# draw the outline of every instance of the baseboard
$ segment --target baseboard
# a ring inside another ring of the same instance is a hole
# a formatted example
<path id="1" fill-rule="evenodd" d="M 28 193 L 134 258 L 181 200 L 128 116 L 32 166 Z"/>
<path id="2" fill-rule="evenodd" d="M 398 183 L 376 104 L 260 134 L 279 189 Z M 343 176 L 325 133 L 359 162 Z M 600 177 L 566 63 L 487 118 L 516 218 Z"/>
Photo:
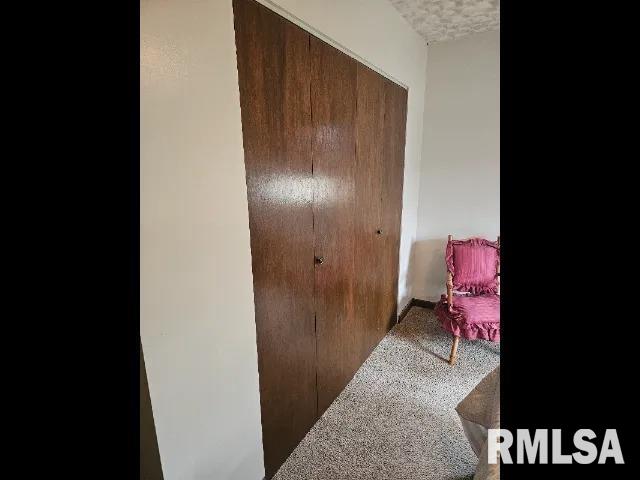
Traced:
<path id="1" fill-rule="evenodd" d="M 436 304 L 435 302 L 414 298 L 412 298 L 404 308 L 401 312 L 398 317 L 398 324 L 402 321 L 408 312 L 412 307 L 419 307 L 431 309 L 434 309 Z"/>
<path id="2" fill-rule="evenodd" d="M 413 298 L 415 299 L 412 299 L 413 306 L 416 306 L 424 308 L 433 309 L 435 308 L 436 302 L 435 302 L 419 299 Z"/>

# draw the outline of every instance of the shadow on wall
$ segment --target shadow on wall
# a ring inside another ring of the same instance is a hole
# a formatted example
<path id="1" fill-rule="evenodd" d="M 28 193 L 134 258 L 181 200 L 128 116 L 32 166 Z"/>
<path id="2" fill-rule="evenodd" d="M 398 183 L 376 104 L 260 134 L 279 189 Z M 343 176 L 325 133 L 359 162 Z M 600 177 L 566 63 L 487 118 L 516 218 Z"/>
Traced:
<path id="1" fill-rule="evenodd" d="M 408 291 L 413 292 L 413 296 L 420 299 L 432 301 L 436 301 L 440 299 L 441 294 L 446 291 L 446 282 L 447 274 L 445 260 L 445 252 L 447 241 L 446 237 L 445 238 L 432 239 L 418 240 L 413 243 L 411 251 L 411 259 L 407 276 L 409 284 Z"/>

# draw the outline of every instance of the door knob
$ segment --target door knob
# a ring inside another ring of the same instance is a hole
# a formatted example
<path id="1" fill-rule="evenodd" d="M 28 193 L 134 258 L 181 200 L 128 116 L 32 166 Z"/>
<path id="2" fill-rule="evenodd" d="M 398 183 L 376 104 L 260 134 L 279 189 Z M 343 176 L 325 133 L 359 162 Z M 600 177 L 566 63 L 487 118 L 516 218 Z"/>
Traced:
<path id="1" fill-rule="evenodd" d="M 321 256 L 316 256 L 315 259 L 315 263 L 320 264 L 322 264 L 324 262 L 324 258 Z"/>

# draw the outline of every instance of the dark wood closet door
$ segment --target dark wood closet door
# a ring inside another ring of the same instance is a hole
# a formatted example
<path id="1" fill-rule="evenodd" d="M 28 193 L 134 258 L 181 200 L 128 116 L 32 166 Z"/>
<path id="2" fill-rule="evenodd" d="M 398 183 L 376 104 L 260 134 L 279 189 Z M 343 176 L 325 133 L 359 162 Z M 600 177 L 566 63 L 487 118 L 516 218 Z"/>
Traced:
<path id="1" fill-rule="evenodd" d="M 407 91 L 362 64 L 358 64 L 357 81 L 355 202 L 356 241 L 355 270 L 358 281 L 356 287 L 356 312 L 361 353 L 359 367 L 395 323 L 397 316 L 397 291 L 401 221 Z"/>
<path id="2" fill-rule="evenodd" d="M 323 261 L 316 263 L 316 310 L 318 414 L 321 415 L 342 390 L 360 365 L 362 324 L 357 312 L 357 293 L 359 280 L 356 273 L 356 241 L 355 182 L 356 170 L 355 147 L 355 126 L 357 91 L 357 62 L 350 57 L 312 36 L 310 48 L 312 70 L 311 93 L 313 128 L 312 154 L 314 169 L 315 196 L 314 201 L 315 236 L 315 256 Z"/>
<path id="3" fill-rule="evenodd" d="M 315 422 L 317 414 L 314 301 L 314 279 L 312 189 L 310 73 L 309 34 L 253 1 L 233 0 L 234 10 L 250 228 L 264 453 L 267 478 L 271 477 Z"/>
<path id="4" fill-rule="evenodd" d="M 233 0 L 250 226 L 262 422 L 266 476 L 270 479 L 329 404 L 335 399 L 396 320 L 396 312 L 407 91 L 252 0 Z"/>
<path id="5" fill-rule="evenodd" d="M 382 337 L 397 321 L 397 305 L 399 266 L 399 255 L 401 226 L 406 128 L 407 102 L 408 94 L 407 90 L 384 78 L 385 104 L 383 162 L 381 179 L 382 219 L 382 226 L 384 233 L 381 245 L 380 262 L 380 270 L 381 280 L 384 286 L 381 297 L 382 307 L 380 318 L 382 325 Z"/>
<path id="6" fill-rule="evenodd" d="M 388 207 L 382 203 L 382 187 L 385 170 L 384 164 L 385 112 L 385 80 L 382 76 L 358 62 L 357 69 L 357 91 L 355 205 L 354 212 L 356 227 L 356 270 L 357 314 L 361 327 L 359 334 L 359 365 L 363 363 L 386 332 L 381 321 L 384 297 L 392 289 L 385 275 L 381 275 L 381 267 L 384 261 L 385 238 L 388 234 L 383 223 L 383 209 Z"/>

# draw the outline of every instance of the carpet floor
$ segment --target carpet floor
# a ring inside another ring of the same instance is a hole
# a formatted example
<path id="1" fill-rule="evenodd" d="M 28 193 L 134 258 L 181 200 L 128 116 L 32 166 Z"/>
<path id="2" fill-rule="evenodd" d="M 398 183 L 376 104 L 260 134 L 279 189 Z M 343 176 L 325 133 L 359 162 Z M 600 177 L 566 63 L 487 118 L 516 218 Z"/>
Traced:
<path id="1" fill-rule="evenodd" d="M 343 391 L 322 416 L 274 476 L 274 480 L 356 480 L 471 479 L 478 461 L 468 442 L 454 408 L 479 381 L 500 363 L 500 344 L 483 341 L 460 340 L 456 365 L 452 367 L 447 362 L 452 340 L 441 328 L 432 310 L 413 306 L 402 322 L 396 325 L 379 344 Z"/>

